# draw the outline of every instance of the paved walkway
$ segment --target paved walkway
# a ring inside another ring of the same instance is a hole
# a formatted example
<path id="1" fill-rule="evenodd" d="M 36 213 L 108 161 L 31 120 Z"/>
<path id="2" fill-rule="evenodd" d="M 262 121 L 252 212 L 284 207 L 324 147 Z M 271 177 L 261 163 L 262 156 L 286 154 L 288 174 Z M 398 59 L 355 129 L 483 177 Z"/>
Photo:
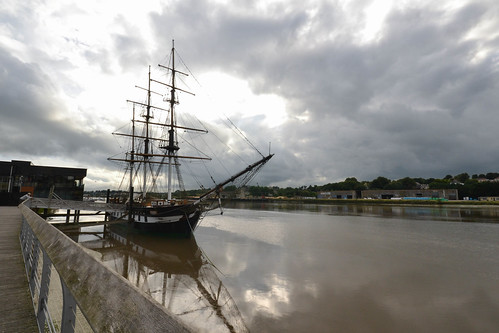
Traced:
<path id="1" fill-rule="evenodd" d="M 20 246 L 19 235 L 21 226 L 22 218 L 20 211 L 17 207 L 6 207 L 0 206 L 0 314 L 0 333 L 7 333 L 14 332 L 27 333 L 38 332 L 38 328 L 31 299 Z"/>

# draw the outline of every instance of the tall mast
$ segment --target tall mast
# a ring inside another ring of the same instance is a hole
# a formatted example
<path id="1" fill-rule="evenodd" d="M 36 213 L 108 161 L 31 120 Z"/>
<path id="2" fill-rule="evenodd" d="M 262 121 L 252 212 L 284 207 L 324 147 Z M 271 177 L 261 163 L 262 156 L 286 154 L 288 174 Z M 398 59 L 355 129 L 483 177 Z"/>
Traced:
<path id="1" fill-rule="evenodd" d="M 134 164 L 135 154 L 135 103 L 133 106 L 132 128 L 132 140 L 131 144 L 130 165 L 129 186 L 129 221 L 133 220 L 132 219 L 132 212 L 134 199 L 133 198 L 133 193 L 134 189 L 133 184 Z"/>
<path id="2" fill-rule="evenodd" d="M 146 118 L 145 128 L 146 132 L 144 142 L 144 154 L 143 159 L 144 157 L 143 174 L 143 191 L 142 189 L 143 196 L 143 200 L 147 199 L 146 198 L 147 182 L 147 163 L 149 151 L 149 121 L 151 117 L 150 113 L 151 107 L 151 67 L 149 66 L 148 80 L 147 99 L 146 113 L 145 120 Z"/>
<path id="3" fill-rule="evenodd" d="M 168 200 L 172 200 L 172 168 L 173 156 L 180 147 L 176 146 L 174 140 L 175 140 L 174 131 L 175 133 L 174 124 L 174 106 L 176 102 L 175 97 L 175 53 L 174 40 L 172 40 L 172 72 L 171 87 L 170 94 L 171 92 L 170 101 L 170 120 L 169 139 L 167 148 L 168 154 Z"/>
<path id="4" fill-rule="evenodd" d="M 130 152 L 130 186 L 129 184 L 130 192 L 130 204 L 132 204 L 133 199 L 132 195 L 133 187 L 133 174 L 134 170 L 133 163 L 135 159 L 135 104 L 133 105 L 132 124 L 132 149 Z"/>
<path id="5" fill-rule="evenodd" d="M 124 158 L 117 158 L 111 157 L 107 160 L 126 162 L 130 165 L 130 201 L 133 202 L 132 193 L 134 188 L 133 184 L 136 179 L 135 172 L 139 173 L 142 163 L 143 171 L 143 183 L 141 187 L 143 200 L 146 199 L 148 185 L 147 177 L 152 178 L 153 185 L 159 174 L 159 168 L 155 173 L 150 170 L 146 170 L 153 164 L 157 164 L 161 165 L 168 164 L 168 189 L 168 200 L 172 200 L 173 172 L 172 165 L 177 163 L 178 158 L 185 159 L 212 160 L 207 156 L 179 156 L 177 152 L 179 149 L 177 141 L 177 128 L 187 131 L 193 131 L 207 134 L 207 130 L 176 125 L 175 105 L 179 103 L 176 94 L 179 92 L 196 95 L 188 91 L 181 89 L 176 86 L 176 73 L 187 76 L 189 75 L 175 68 L 175 51 L 174 40 L 172 40 L 171 57 L 171 67 L 164 66 L 160 64 L 158 66 L 171 71 L 171 80 L 167 83 L 155 80 L 151 76 L 151 68 L 149 65 L 148 78 L 148 86 L 144 88 L 137 86 L 135 87 L 147 91 L 147 102 L 141 102 L 130 100 L 126 101 L 133 104 L 132 134 L 126 133 L 113 132 L 113 135 L 125 136 L 132 139 L 132 148 L 130 152 L 126 154 Z M 165 101 L 169 102 L 169 108 L 162 108 L 152 104 L 152 93 L 164 96 L 163 94 L 151 90 L 152 82 L 166 86 L 170 89 L 170 97 Z M 157 122 L 151 121 L 154 117 L 152 113 L 154 109 L 167 112 L 170 112 L 165 122 Z M 163 134 L 155 137 L 153 129 L 159 126 L 168 131 L 167 138 Z M 146 109 L 140 115 L 143 120 L 136 119 L 135 110 L 135 105 Z M 135 126 L 137 122 L 143 124 L 144 128 L 142 134 L 136 133 Z M 159 153 L 154 153 L 153 150 L 152 142 L 159 142 L 158 148 L 165 151 Z M 143 148 L 138 147 L 135 143 L 134 139 L 143 140 Z M 140 164 L 135 166 L 135 162 Z"/>

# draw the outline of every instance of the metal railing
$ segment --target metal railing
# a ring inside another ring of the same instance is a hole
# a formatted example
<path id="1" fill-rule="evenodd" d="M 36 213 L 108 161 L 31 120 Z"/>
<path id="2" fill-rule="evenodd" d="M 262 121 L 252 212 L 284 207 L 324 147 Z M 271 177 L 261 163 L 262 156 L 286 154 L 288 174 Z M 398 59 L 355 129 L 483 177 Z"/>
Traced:
<path id="1" fill-rule="evenodd" d="M 38 198 L 34 197 L 28 200 L 31 200 L 26 204 L 30 207 L 35 208 L 66 209 L 80 210 L 103 211 L 111 212 L 115 211 L 125 211 L 125 205 L 121 204 L 105 203 L 85 201 L 66 200 L 58 198 Z"/>
<path id="2" fill-rule="evenodd" d="M 89 254 L 79 245 L 43 219 L 22 203 L 19 207 L 23 215 L 23 221 L 20 235 L 20 239 L 30 291 L 40 332 L 62 332 L 66 333 L 81 332 L 189 332 L 186 325 L 177 320 L 175 316 L 118 274 L 108 269 L 104 265 Z"/>
<path id="3" fill-rule="evenodd" d="M 52 263 L 47 253 L 41 246 L 36 236 L 24 217 L 23 221 L 20 236 L 21 245 L 29 287 L 35 311 L 37 321 L 40 332 L 44 331 L 57 332 L 56 327 L 60 327 L 60 332 L 75 332 L 77 303 L 63 280 L 59 277 L 62 290 L 62 316 L 60 321 L 54 321 L 48 306 L 48 300 L 51 283 L 51 279 L 57 272 L 52 272 Z M 55 300 L 61 302 L 60 296 L 55 291 L 50 294 Z M 81 324 L 79 331 L 88 331 L 88 328 L 81 328 Z M 54 279 L 51 284 L 54 285 Z"/>

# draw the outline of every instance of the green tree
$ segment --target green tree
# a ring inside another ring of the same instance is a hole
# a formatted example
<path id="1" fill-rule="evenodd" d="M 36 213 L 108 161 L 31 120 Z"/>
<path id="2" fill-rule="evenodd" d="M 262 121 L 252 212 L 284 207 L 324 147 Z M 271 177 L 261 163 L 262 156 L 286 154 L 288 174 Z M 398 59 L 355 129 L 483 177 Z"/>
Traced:
<path id="1" fill-rule="evenodd" d="M 416 183 L 423 184 L 429 184 L 428 180 L 420 177 L 418 178 L 412 178 Z"/>
<path id="2" fill-rule="evenodd" d="M 399 190 L 404 189 L 404 188 L 403 184 L 399 181 L 392 181 L 384 187 L 384 189 L 391 190 Z"/>
<path id="3" fill-rule="evenodd" d="M 234 185 L 232 185 L 224 187 L 224 191 L 234 191 L 238 188 Z"/>
<path id="4" fill-rule="evenodd" d="M 290 197 L 288 198 L 295 197 L 296 189 L 290 187 L 286 187 L 278 190 L 278 196 Z"/>
<path id="5" fill-rule="evenodd" d="M 462 183 L 466 182 L 466 181 L 471 178 L 470 177 L 468 173 L 462 173 L 454 177 L 454 179 Z"/>
<path id="6" fill-rule="evenodd" d="M 435 179 L 434 181 L 429 184 L 429 188 L 432 189 L 446 189 L 451 188 L 450 182 L 449 179 Z M 455 188 L 455 187 L 456 186 L 452 187 Z"/>
<path id="7" fill-rule="evenodd" d="M 271 188 L 262 186 L 249 186 L 248 189 L 248 191 L 251 196 L 258 197 L 271 196 L 273 195 L 273 191 Z"/>
<path id="8" fill-rule="evenodd" d="M 385 189 L 385 188 L 391 181 L 387 178 L 379 176 L 380 177 L 378 177 L 372 181 L 371 180 L 370 187 L 372 189 Z"/>
<path id="9" fill-rule="evenodd" d="M 417 185 L 416 181 L 413 179 L 409 177 L 404 177 L 406 178 L 399 179 L 398 182 L 402 185 L 402 189 L 416 189 Z"/>

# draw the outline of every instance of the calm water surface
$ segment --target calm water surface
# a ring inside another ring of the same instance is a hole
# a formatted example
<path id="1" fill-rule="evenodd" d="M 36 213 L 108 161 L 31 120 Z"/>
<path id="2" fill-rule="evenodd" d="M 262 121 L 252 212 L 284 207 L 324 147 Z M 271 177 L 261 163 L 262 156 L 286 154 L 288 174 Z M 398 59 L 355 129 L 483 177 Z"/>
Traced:
<path id="1" fill-rule="evenodd" d="M 226 208 L 223 215 L 209 215 L 202 222 L 191 240 L 175 240 L 141 234 L 124 227 L 106 228 L 104 233 L 96 227 L 86 229 L 87 234 L 69 234 L 90 249 L 96 257 L 146 292 L 198 331 L 217 332 L 385 332 L 499 332 L 499 227 L 499 209 L 478 207 L 416 207 L 388 206 L 256 204 L 233 204 L 232 208 Z"/>

